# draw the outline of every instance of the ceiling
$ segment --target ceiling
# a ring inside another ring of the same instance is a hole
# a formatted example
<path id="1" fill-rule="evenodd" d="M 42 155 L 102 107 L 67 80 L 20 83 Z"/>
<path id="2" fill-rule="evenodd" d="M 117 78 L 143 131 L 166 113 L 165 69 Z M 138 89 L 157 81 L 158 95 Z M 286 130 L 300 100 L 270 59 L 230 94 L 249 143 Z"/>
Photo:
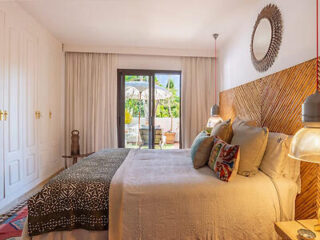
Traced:
<path id="1" fill-rule="evenodd" d="M 238 19 L 233 17 L 237 12 L 251 4 L 258 2 L 260 0 L 17 0 L 17 2 L 39 22 L 44 26 L 65 44 L 72 45 L 98 46 L 137 47 L 151 48 L 212 50 L 213 42 L 212 33 L 216 32 L 220 33 L 219 41 L 223 41 L 233 31 L 237 24 Z"/>

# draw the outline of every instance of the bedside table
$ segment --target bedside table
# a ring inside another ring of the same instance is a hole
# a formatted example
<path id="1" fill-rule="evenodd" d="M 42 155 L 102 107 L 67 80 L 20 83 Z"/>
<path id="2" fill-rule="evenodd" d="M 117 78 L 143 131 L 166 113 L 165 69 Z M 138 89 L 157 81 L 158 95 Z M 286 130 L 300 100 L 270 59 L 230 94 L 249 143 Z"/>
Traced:
<path id="1" fill-rule="evenodd" d="M 318 223 L 318 219 L 309 219 L 307 220 L 301 220 L 282 222 L 276 222 L 275 225 L 275 229 L 278 234 L 282 239 L 287 240 L 299 240 L 297 231 L 302 228 L 311 230 L 312 231 L 316 234 L 316 240 L 320 240 L 320 232 L 318 232 L 314 231 L 314 225 Z"/>

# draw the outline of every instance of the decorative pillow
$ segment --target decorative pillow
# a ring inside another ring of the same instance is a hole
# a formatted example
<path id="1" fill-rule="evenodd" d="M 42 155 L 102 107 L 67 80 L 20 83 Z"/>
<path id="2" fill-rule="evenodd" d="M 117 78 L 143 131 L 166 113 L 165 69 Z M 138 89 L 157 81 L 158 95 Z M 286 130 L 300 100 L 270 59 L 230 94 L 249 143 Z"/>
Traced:
<path id="1" fill-rule="evenodd" d="M 195 138 L 191 147 L 191 156 L 193 163 L 195 169 L 200 168 L 206 165 L 209 159 L 211 150 L 214 144 L 216 137 L 214 136 L 207 136 L 207 133 L 204 131 L 200 132 L 196 138 Z"/>
<path id="2" fill-rule="evenodd" d="M 230 145 L 223 141 L 218 139 L 214 145 L 211 151 L 210 157 L 208 162 L 208 166 L 214 171 L 216 175 L 220 180 L 228 182 L 232 180 L 237 173 L 240 157 L 240 149 L 239 145 Z"/>
<path id="3" fill-rule="evenodd" d="M 213 128 L 211 132 L 211 136 L 217 136 L 223 140 L 224 141 L 228 143 L 230 143 L 233 135 L 231 120 L 230 118 L 229 120 L 219 123 Z"/>
<path id="4" fill-rule="evenodd" d="M 264 173 L 273 178 L 281 177 L 284 173 L 285 161 L 288 153 L 288 149 L 286 143 L 287 138 L 288 140 L 288 135 L 281 133 L 270 132 L 268 137 L 268 141 L 265 153 L 261 163 L 260 168 Z"/>
<path id="5" fill-rule="evenodd" d="M 233 137 L 231 143 L 233 145 L 240 145 L 241 150 L 241 154 L 240 158 L 241 158 L 239 165 L 238 174 L 245 176 L 253 176 L 257 173 L 267 146 L 268 136 L 269 131 L 268 128 L 262 128 L 249 126 L 244 123 L 237 123 L 232 125 L 233 131 Z"/>
<path id="6" fill-rule="evenodd" d="M 239 117 L 236 117 L 233 122 L 232 125 L 233 128 L 240 125 L 244 125 L 244 124 L 249 126 L 256 127 L 257 127 L 257 125 L 256 121 L 252 120 L 245 120 Z"/>

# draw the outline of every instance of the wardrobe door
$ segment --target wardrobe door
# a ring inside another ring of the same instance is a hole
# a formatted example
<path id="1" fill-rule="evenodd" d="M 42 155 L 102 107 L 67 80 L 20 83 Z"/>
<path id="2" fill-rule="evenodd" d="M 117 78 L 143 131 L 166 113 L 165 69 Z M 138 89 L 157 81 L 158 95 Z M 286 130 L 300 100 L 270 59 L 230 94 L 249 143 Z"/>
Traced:
<path id="1" fill-rule="evenodd" d="M 38 89 L 37 93 L 38 97 L 38 110 L 40 113 L 40 117 L 37 121 L 38 129 L 38 147 L 40 175 L 40 179 L 45 179 L 49 177 L 51 165 L 52 160 L 51 159 L 49 143 L 50 136 L 49 131 L 49 93 L 51 90 L 49 87 L 49 79 L 51 78 L 49 70 L 50 70 L 50 59 L 48 49 L 46 46 L 41 46 L 39 57 L 39 74 Z"/>
<path id="2" fill-rule="evenodd" d="M 24 185 L 29 183 L 38 177 L 38 170 L 37 147 L 37 119 L 35 114 L 37 105 L 37 53 L 38 55 L 37 46 L 37 38 L 33 36 L 27 32 L 23 32 L 22 41 L 22 62 L 21 62 L 23 71 L 22 73 L 23 95 L 22 93 L 23 99 L 23 138 L 24 162 L 23 171 Z"/>
<path id="3" fill-rule="evenodd" d="M 49 87 L 50 91 L 49 92 L 49 143 L 51 151 L 52 161 L 51 163 L 53 167 L 51 168 L 53 172 L 49 174 L 52 174 L 58 170 L 60 165 L 61 167 L 63 162 L 61 158 L 60 143 L 64 140 L 61 138 L 61 129 L 60 131 L 62 109 L 61 109 L 63 97 L 62 92 L 63 86 L 61 86 L 61 73 L 60 71 L 61 67 L 60 56 L 56 51 L 52 51 L 51 56 L 50 62 L 50 66 L 52 66 L 50 70 Z"/>
<path id="4" fill-rule="evenodd" d="M 9 21 L 6 19 L 6 54 L 5 63 L 6 72 L 4 92 L 4 110 L 10 114 L 4 122 L 4 133 L 5 179 L 6 195 L 14 195 L 14 193 L 19 193 L 18 189 L 22 187 L 23 167 L 23 157 L 22 130 L 23 94 L 22 75 L 23 71 L 21 61 L 21 42 L 22 44 L 21 36 L 21 32 Z"/>
<path id="5" fill-rule="evenodd" d="M 4 76 L 5 78 L 4 71 L 4 56 L 5 46 L 4 48 L 5 42 L 5 37 L 4 39 L 5 34 L 4 23 L 5 18 L 4 14 L 1 10 L 0 13 L 0 112 L 1 116 L 0 123 L 0 203 L 4 198 L 4 187 L 5 181 L 4 162 L 3 141 L 3 122 L 2 117 L 3 119 L 2 112 L 3 114 L 4 87 Z"/>

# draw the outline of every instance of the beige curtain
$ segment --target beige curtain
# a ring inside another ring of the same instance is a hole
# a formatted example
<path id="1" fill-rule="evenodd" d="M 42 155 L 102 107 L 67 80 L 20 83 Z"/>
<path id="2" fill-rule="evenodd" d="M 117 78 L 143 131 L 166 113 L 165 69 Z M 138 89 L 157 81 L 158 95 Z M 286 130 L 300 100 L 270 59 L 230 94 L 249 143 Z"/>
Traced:
<path id="1" fill-rule="evenodd" d="M 213 68 L 214 60 L 213 58 L 193 57 L 186 57 L 182 59 L 182 106 L 181 111 L 182 117 L 181 121 L 182 127 L 182 148 L 189 148 L 199 132 L 205 128 L 208 119 L 210 115 L 210 109 L 214 103 L 214 81 Z"/>
<path id="2" fill-rule="evenodd" d="M 106 148 L 113 148 L 117 147 L 117 72 L 116 68 L 117 62 L 117 56 L 112 54 L 82 53 L 66 53 L 66 65 L 65 63 L 66 82 L 66 154 L 70 153 L 71 137 L 71 132 L 74 128 L 80 131 L 80 149 L 81 153 L 96 151 Z"/>

